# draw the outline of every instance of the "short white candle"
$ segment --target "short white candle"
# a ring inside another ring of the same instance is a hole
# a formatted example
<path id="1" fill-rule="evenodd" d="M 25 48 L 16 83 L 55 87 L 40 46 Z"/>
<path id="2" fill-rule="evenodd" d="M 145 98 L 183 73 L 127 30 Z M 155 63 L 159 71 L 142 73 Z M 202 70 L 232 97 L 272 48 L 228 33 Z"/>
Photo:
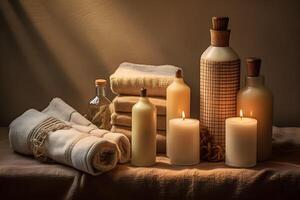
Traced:
<path id="1" fill-rule="evenodd" d="M 227 118 L 225 124 L 226 122 L 225 151 L 225 161 L 226 165 L 234 167 L 252 167 L 256 165 L 257 155 L 257 120 L 252 118 L 247 118 L 242 116 L 242 110 L 240 116 L 241 117 Z"/>
<path id="2" fill-rule="evenodd" d="M 169 141 L 168 139 L 169 145 L 169 156 L 171 164 L 178 165 L 193 165 L 199 163 L 200 156 L 200 152 L 199 124 L 199 120 L 193 119 L 185 119 L 184 116 L 181 118 L 177 118 L 169 120 Z"/>

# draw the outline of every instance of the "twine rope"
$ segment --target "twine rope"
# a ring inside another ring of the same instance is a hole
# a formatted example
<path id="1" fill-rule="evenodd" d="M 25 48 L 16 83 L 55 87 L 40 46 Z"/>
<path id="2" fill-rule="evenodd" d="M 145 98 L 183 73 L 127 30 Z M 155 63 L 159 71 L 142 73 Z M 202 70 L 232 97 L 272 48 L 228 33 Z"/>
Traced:
<path id="1" fill-rule="evenodd" d="M 43 162 L 47 162 L 52 161 L 51 159 L 47 157 L 47 154 L 45 146 L 45 142 L 48 137 L 49 133 L 55 131 L 63 129 L 67 129 L 71 128 L 71 127 L 63 122 L 52 117 L 50 117 L 33 129 L 30 140 L 30 143 L 31 149 L 35 158 Z"/>
<path id="2" fill-rule="evenodd" d="M 213 162 L 223 161 L 225 158 L 225 150 L 220 145 L 216 144 L 215 144 L 213 135 L 210 134 L 207 128 L 202 128 L 200 134 L 201 134 L 200 139 L 201 137 L 200 144 L 201 159 L 204 160 L 208 161 Z"/>

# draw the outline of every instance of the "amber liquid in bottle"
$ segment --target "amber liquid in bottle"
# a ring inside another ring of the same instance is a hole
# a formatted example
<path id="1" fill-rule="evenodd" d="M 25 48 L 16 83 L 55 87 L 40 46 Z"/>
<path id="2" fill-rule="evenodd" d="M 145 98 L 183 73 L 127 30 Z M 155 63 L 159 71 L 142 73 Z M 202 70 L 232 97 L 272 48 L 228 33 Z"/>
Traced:
<path id="1" fill-rule="evenodd" d="M 90 101 L 88 105 L 88 109 L 87 118 L 89 120 L 99 128 L 102 129 L 110 130 L 111 128 L 110 119 L 111 113 L 109 107 L 111 101 L 105 96 L 106 80 L 101 79 L 97 79 L 96 81 L 95 79 L 96 92 L 96 96 L 92 99 Z"/>

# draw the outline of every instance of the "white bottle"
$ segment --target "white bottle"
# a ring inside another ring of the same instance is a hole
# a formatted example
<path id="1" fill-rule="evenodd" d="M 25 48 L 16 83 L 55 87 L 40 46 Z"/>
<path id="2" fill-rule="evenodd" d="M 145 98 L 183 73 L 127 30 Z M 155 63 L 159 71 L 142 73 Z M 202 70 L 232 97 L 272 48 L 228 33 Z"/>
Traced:
<path id="1" fill-rule="evenodd" d="M 139 166 L 151 166 L 155 164 L 156 158 L 156 128 L 157 124 L 156 111 L 156 107 L 151 103 L 147 97 L 147 90 L 144 88 L 141 89 L 140 97 L 139 101 L 133 106 L 132 111 L 132 156 L 131 161 L 132 165 Z"/>
<path id="2" fill-rule="evenodd" d="M 167 123 L 166 121 L 167 127 L 167 145 L 166 143 L 167 149 L 166 147 L 167 156 L 169 157 L 170 148 L 169 121 L 170 120 L 176 118 L 181 118 L 184 111 L 185 118 L 189 118 L 190 116 L 190 89 L 188 85 L 184 82 L 181 69 L 176 71 L 176 76 L 174 79 L 173 83 L 168 86 L 167 89 L 167 96 L 166 101 L 167 99 L 166 108 L 167 115 L 166 117 Z"/>

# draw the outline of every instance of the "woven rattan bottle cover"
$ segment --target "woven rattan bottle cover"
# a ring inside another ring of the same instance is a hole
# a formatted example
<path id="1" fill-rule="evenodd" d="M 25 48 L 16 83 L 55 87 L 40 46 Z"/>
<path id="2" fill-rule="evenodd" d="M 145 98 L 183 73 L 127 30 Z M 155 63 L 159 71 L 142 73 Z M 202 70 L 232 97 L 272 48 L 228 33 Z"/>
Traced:
<path id="1" fill-rule="evenodd" d="M 202 139 L 201 140 L 201 153 L 202 159 L 213 161 L 224 160 L 225 150 L 225 119 L 236 115 L 236 96 L 240 86 L 240 60 L 238 56 L 229 45 L 230 30 L 228 29 L 229 17 L 212 17 L 212 27 L 210 31 L 211 37 L 211 44 L 201 56 L 200 67 L 200 121 L 202 129 L 201 132 Z"/>

